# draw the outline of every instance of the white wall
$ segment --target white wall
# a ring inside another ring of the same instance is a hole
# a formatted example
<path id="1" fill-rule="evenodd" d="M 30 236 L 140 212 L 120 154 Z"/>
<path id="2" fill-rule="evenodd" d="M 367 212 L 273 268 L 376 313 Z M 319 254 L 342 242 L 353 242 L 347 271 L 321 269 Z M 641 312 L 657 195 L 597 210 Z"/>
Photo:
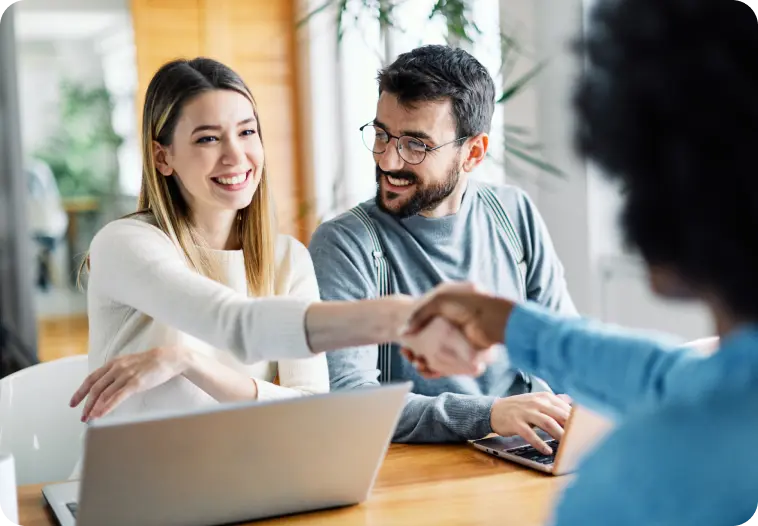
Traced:
<path id="1" fill-rule="evenodd" d="M 370 198 L 375 190 L 374 167 L 371 154 L 362 143 L 359 127 L 373 118 L 377 99 L 376 74 L 381 65 L 382 50 L 378 24 L 367 21 L 360 22 L 360 29 L 347 31 L 340 46 L 337 45 L 334 10 L 326 10 L 310 20 L 297 31 L 299 62 L 304 87 L 301 100 L 304 114 L 306 145 L 304 154 L 307 179 L 313 181 L 314 202 L 309 204 L 315 209 L 318 221 L 327 220 L 363 200 Z M 319 0 L 300 0 L 297 19 L 300 20 L 324 3 Z"/>
<path id="2" fill-rule="evenodd" d="M 534 16 L 538 22 L 535 31 L 535 47 L 539 56 L 549 60 L 548 66 L 538 78 L 537 86 L 538 108 L 538 125 L 541 142 L 545 145 L 547 156 L 566 173 L 566 180 L 560 180 L 549 175 L 543 176 L 539 196 L 539 205 L 566 268 L 566 272 L 577 307 L 584 312 L 596 312 L 592 301 L 593 289 L 593 265 L 590 254 L 590 233 L 588 229 L 588 206 L 586 172 L 584 163 L 574 155 L 572 140 L 574 129 L 574 122 L 571 104 L 572 88 L 581 63 L 578 57 L 570 51 L 569 42 L 575 37 L 582 26 L 582 9 L 581 0 L 537 0 L 533 2 Z"/>

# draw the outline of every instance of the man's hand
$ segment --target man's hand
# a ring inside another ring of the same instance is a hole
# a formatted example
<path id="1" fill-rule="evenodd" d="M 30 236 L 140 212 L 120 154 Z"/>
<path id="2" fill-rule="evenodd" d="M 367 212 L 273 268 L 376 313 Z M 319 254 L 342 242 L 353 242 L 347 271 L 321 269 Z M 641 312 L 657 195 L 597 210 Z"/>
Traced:
<path id="1" fill-rule="evenodd" d="M 493 405 L 490 419 L 492 430 L 502 436 L 518 435 L 544 454 L 551 454 L 552 450 L 531 427 L 535 426 L 546 432 L 558 441 L 562 438 L 565 426 L 571 410 L 570 399 L 564 395 L 556 395 L 549 393 L 528 393 L 499 399 Z"/>
<path id="2" fill-rule="evenodd" d="M 461 283 L 440 285 L 419 301 L 415 310 L 411 315 L 406 328 L 402 335 L 406 337 L 418 333 L 434 319 L 440 317 L 456 327 L 465 335 L 471 345 L 480 350 L 489 349 L 492 345 L 503 342 L 505 329 L 512 310 L 515 304 L 507 300 L 478 292 L 473 285 Z"/>

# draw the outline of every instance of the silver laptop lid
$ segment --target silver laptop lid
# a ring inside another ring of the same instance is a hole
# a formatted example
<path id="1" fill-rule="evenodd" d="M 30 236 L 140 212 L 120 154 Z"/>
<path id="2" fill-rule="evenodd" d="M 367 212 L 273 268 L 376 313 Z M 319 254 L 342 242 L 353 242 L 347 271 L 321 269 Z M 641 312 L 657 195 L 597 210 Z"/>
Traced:
<path id="1" fill-rule="evenodd" d="M 363 501 L 369 494 L 397 423 L 410 383 L 310 396 L 283 401 L 221 405 L 216 409 L 178 415 L 154 415 L 139 419 L 106 419 L 88 429 L 77 526 L 183 525 L 187 526 L 231 523 L 284 514 L 353 504 Z"/>

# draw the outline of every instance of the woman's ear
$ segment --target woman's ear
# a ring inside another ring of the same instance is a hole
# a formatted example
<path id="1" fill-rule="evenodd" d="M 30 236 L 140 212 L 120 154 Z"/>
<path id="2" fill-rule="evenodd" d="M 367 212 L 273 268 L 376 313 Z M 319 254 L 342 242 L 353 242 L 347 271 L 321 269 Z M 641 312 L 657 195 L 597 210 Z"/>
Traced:
<path id="1" fill-rule="evenodd" d="M 482 133 L 468 139 L 468 155 L 462 165 L 462 169 L 466 172 L 471 172 L 484 161 L 488 148 L 488 136 L 486 133 Z"/>
<path id="2" fill-rule="evenodd" d="M 173 175 L 174 171 L 170 163 L 170 154 L 167 148 L 156 141 L 153 141 L 153 158 L 157 169 L 159 173 L 165 176 L 169 176 Z"/>

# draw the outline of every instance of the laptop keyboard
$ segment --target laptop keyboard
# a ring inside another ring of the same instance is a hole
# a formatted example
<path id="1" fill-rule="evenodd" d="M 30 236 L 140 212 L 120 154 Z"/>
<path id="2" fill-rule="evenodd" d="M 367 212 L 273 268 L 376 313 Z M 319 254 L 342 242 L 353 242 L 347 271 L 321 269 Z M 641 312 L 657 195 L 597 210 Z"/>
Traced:
<path id="1" fill-rule="evenodd" d="M 529 444 L 521 447 L 507 450 L 509 454 L 513 454 L 522 458 L 546 465 L 553 464 L 560 444 L 557 440 L 551 440 L 546 442 L 548 446 L 550 446 L 554 453 L 550 455 L 545 455 Z"/>
<path id="2" fill-rule="evenodd" d="M 71 502 L 66 504 L 67 507 L 71 513 L 74 518 L 76 518 L 77 514 L 78 506 L 76 502 Z"/>

